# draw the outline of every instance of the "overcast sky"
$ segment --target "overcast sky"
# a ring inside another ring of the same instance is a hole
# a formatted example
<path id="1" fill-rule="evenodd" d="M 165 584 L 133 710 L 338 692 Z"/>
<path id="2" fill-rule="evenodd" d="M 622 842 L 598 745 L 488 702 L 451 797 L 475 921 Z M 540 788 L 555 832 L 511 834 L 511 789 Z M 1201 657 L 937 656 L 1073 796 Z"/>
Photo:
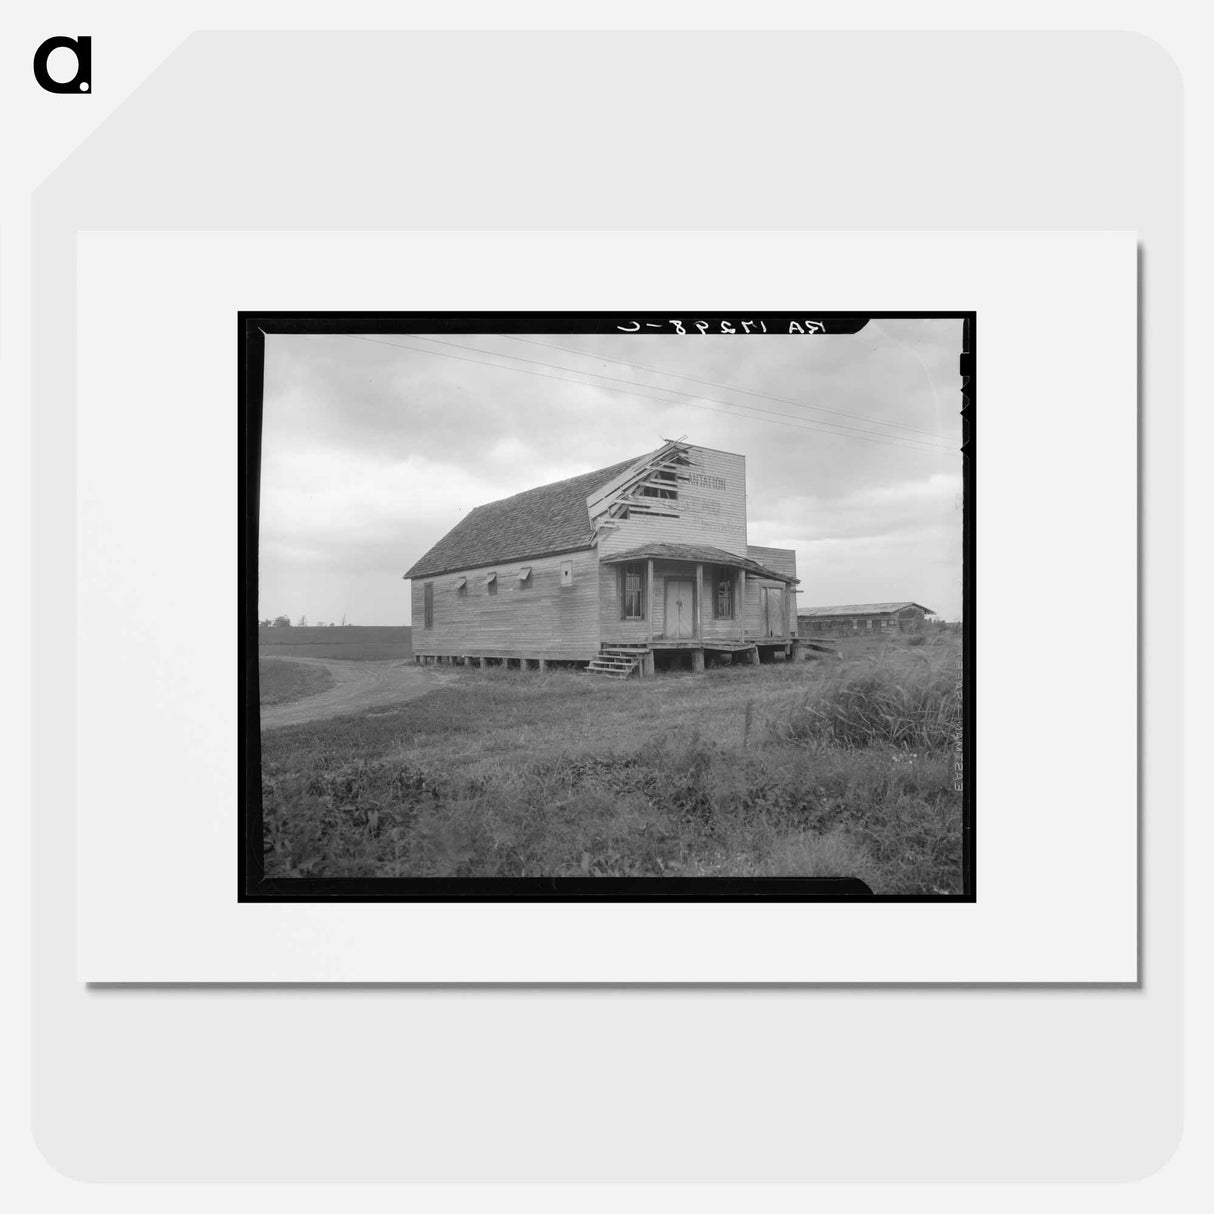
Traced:
<path id="1" fill-rule="evenodd" d="M 403 572 L 474 506 L 639 455 L 672 438 L 746 455 L 750 543 L 797 549 L 798 607 L 912 599 L 952 619 L 960 618 L 962 557 L 960 379 L 961 321 L 883 319 L 852 336 L 444 335 L 440 341 L 415 335 L 266 337 L 261 504 L 259 615 L 366 624 L 409 624 L 411 604 Z"/>

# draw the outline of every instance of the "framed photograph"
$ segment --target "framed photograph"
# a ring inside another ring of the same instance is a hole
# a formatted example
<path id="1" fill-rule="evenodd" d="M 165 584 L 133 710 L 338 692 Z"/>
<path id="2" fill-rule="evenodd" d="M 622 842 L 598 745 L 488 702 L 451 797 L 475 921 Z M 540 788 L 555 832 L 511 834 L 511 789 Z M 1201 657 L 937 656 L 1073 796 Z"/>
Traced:
<path id="1" fill-rule="evenodd" d="M 1135 620 L 1135 245 L 1133 233 L 83 233 L 80 239 L 77 616 L 79 653 L 78 972 L 89 981 L 761 982 L 1126 981 L 1136 974 L 1135 668 L 1105 655 Z M 1035 619 L 1041 592 L 1077 601 L 1099 580 L 1108 608 L 1065 645 Z M 670 299 L 768 301 L 766 310 L 669 311 Z M 1074 494 L 1075 458 L 1098 431 L 1101 443 Z"/>
<path id="2" fill-rule="evenodd" d="M 241 313 L 240 899 L 765 899 L 973 901 L 975 895 L 973 506 L 976 397 L 975 312 L 721 312 Z"/>
<path id="3" fill-rule="evenodd" d="M 15 212 L 19 251 L 5 372 L 32 404 L 31 617 L 32 841 L 32 1132 L 44 1170 L 84 1180 L 642 1181 L 1135 1180 L 1166 1163 L 1182 1129 L 1180 585 L 1182 75 L 1161 32 L 626 31 L 561 16 L 558 29 L 326 31 L 95 29 L 96 87 L 73 100 L 44 93 L 27 66 L 54 26 L 25 41 L 32 194 Z M 609 1075 L 575 1118 L 550 1098 L 590 1063 Z M 724 79 L 734 104 L 697 106 Z M 960 1099 L 950 1062 L 979 1077 Z"/>

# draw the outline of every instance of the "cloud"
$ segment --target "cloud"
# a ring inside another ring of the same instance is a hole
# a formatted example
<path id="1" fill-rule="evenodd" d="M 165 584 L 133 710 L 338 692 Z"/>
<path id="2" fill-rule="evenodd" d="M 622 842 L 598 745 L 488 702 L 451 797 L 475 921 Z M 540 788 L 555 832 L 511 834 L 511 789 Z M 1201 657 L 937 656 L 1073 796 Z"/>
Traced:
<path id="1" fill-rule="evenodd" d="M 260 578 L 264 612 L 326 618 L 345 610 L 367 624 L 408 619 L 406 568 L 475 505 L 641 454 L 670 437 L 746 454 L 751 541 L 796 548 L 805 591 L 799 601 L 917 598 L 953 616 L 960 612 L 960 325 L 955 321 L 879 321 L 853 336 L 769 336 L 535 335 L 523 340 L 500 335 L 276 336 L 268 338 L 264 400 Z"/>

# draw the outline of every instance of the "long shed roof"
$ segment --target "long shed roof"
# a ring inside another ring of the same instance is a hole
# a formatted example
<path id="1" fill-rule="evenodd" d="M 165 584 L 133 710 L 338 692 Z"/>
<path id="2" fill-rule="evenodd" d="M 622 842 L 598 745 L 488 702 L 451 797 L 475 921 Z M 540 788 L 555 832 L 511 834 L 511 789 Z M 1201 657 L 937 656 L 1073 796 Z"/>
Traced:
<path id="1" fill-rule="evenodd" d="M 608 467 L 519 493 L 475 508 L 427 552 L 403 576 L 408 579 L 570 551 L 590 546 L 593 536 L 586 499 L 645 457 L 641 456 Z"/>
<path id="2" fill-rule="evenodd" d="M 873 615 L 893 613 L 908 607 L 916 607 L 928 614 L 934 614 L 932 610 L 914 602 L 894 602 L 827 606 L 798 609 L 798 617 L 817 617 L 843 615 Z"/>

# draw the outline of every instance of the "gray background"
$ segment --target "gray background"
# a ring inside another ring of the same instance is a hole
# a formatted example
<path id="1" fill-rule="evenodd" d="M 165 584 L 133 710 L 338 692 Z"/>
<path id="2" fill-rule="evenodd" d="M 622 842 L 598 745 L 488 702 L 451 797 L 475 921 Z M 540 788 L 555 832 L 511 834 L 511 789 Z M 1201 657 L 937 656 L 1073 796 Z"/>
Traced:
<path id="1" fill-rule="evenodd" d="M 1178 541 L 1154 524 L 1175 522 L 1179 502 L 1180 80 L 1158 45 L 1132 35 L 376 35 L 195 35 L 34 194 L 35 715 L 34 1128 L 41 1150 L 66 1174 L 91 1179 L 1125 1179 L 1146 1175 L 1166 1160 L 1180 1135 L 1179 798 L 1172 774 L 1177 767 Z M 84 990 L 73 981 L 72 754 L 74 239 L 80 229 L 347 228 L 1133 228 L 1143 241 L 1144 619 L 1149 742 L 1144 751 L 1142 983 L 1139 989 L 453 990 Z"/>

